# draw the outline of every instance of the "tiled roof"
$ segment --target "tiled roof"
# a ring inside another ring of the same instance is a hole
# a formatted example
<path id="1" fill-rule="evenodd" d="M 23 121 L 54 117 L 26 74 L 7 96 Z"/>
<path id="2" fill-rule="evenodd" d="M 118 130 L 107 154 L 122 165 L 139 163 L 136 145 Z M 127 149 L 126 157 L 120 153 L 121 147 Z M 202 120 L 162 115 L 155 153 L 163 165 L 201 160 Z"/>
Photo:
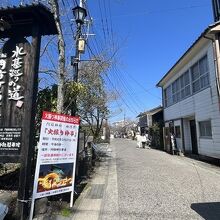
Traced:
<path id="1" fill-rule="evenodd" d="M 153 115 L 163 110 L 163 107 L 161 106 L 157 106 L 159 107 L 156 107 L 147 111 L 141 113 L 136 117 L 141 117 L 147 115 L 147 114 L 152 115 Z"/>

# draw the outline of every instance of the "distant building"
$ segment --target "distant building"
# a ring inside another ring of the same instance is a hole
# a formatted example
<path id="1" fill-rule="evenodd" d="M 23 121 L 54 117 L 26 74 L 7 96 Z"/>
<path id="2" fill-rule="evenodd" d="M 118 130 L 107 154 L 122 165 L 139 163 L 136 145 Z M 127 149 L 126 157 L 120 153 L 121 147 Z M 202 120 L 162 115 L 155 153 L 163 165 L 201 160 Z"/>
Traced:
<path id="1" fill-rule="evenodd" d="M 152 144 L 152 146 L 159 149 L 163 149 L 163 108 L 162 106 L 158 106 L 158 107 L 152 109 L 145 112 L 141 113 L 137 116 L 139 119 L 138 126 L 139 130 L 142 135 L 146 133 L 148 133 L 150 138 L 151 138 Z"/>
<path id="2" fill-rule="evenodd" d="M 138 126 L 139 130 L 141 133 L 142 134 L 146 133 L 149 129 L 154 123 L 163 121 L 163 108 L 162 106 L 158 106 L 158 107 L 152 109 L 141 113 L 136 117 L 139 118 Z"/>
<path id="3" fill-rule="evenodd" d="M 116 127 L 123 127 L 127 125 L 128 124 L 130 124 L 128 122 L 124 120 L 120 120 L 120 121 L 113 122 L 112 125 Z"/>
<path id="4" fill-rule="evenodd" d="M 175 132 L 177 146 L 182 152 L 186 152 L 203 155 L 216 158 L 220 158 L 220 79 L 220 26 L 220 22 L 216 22 L 208 27 L 168 72 L 163 77 L 158 83 L 157 86 L 162 88 L 165 126 L 164 138 L 165 146 L 165 150 L 170 151 L 170 134 Z"/>
<path id="5" fill-rule="evenodd" d="M 137 125 L 136 121 L 132 121 L 120 120 L 122 121 L 117 121 L 112 123 L 111 132 L 115 137 L 126 137 L 126 138 L 128 137 L 134 139 L 137 129 Z"/>

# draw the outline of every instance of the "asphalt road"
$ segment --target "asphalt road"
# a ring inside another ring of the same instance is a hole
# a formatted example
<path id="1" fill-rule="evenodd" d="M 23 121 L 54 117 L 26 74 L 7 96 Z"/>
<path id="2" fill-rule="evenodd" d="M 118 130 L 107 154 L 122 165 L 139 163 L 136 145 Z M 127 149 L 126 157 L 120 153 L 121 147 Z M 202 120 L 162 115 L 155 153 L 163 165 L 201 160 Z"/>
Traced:
<path id="1" fill-rule="evenodd" d="M 118 216 L 111 219 L 167 219 L 195 219 L 220 220 L 220 168 L 208 165 L 207 164 L 183 157 L 177 156 L 173 156 L 161 151 L 150 149 L 137 149 L 135 141 L 123 139 L 115 139 L 110 143 L 115 155 L 114 163 L 116 168 L 111 170 L 111 178 L 113 178 L 114 187 L 111 187 L 111 181 L 109 181 L 109 191 L 106 195 L 104 205 L 102 205 L 102 213 L 110 213 L 107 207 L 113 207 L 112 209 L 118 210 Z M 109 219 L 106 214 L 99 219 Z M 114 194 L 113 199 L 108 196 Z"/>

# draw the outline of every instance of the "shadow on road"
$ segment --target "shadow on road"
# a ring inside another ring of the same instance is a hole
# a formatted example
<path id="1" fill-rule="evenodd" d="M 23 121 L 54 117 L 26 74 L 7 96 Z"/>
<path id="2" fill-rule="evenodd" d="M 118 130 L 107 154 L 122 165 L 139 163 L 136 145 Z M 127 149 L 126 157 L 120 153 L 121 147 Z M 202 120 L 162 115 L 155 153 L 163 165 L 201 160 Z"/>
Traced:
<path id="1" fill-rule="evenodd" d="M 220 218 L 220 202 L 214 202 L 210 203 L 195 203 L 191 204 L 191 208 L 196 212 L 202 217 L 206 220 L 219 220 Z"/>

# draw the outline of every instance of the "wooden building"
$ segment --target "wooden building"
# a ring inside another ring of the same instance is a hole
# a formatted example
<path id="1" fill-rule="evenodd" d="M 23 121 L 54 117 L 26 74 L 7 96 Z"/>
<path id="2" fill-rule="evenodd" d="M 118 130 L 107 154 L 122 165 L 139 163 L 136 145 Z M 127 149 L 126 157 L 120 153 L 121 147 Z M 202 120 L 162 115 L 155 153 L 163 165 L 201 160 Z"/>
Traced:
<path id="1" fill-rule="evenodd" d="M 220 92 L 219 88 L 220 82 L 219 78 L 220 74 L 220 42 L 220 22 L 218 21 L 207 28 L 175 64 L 163 77 L 158 83 L 157 86 L 162 88 L 165 127 L 164 136 L 165 150 L 170 151 L 170 134 L 175 132 L 177 147 L 184 153 L 190 153 L 202 155 L 215 158 L 220 158 L 220 101 L 219 96 Z"/>

